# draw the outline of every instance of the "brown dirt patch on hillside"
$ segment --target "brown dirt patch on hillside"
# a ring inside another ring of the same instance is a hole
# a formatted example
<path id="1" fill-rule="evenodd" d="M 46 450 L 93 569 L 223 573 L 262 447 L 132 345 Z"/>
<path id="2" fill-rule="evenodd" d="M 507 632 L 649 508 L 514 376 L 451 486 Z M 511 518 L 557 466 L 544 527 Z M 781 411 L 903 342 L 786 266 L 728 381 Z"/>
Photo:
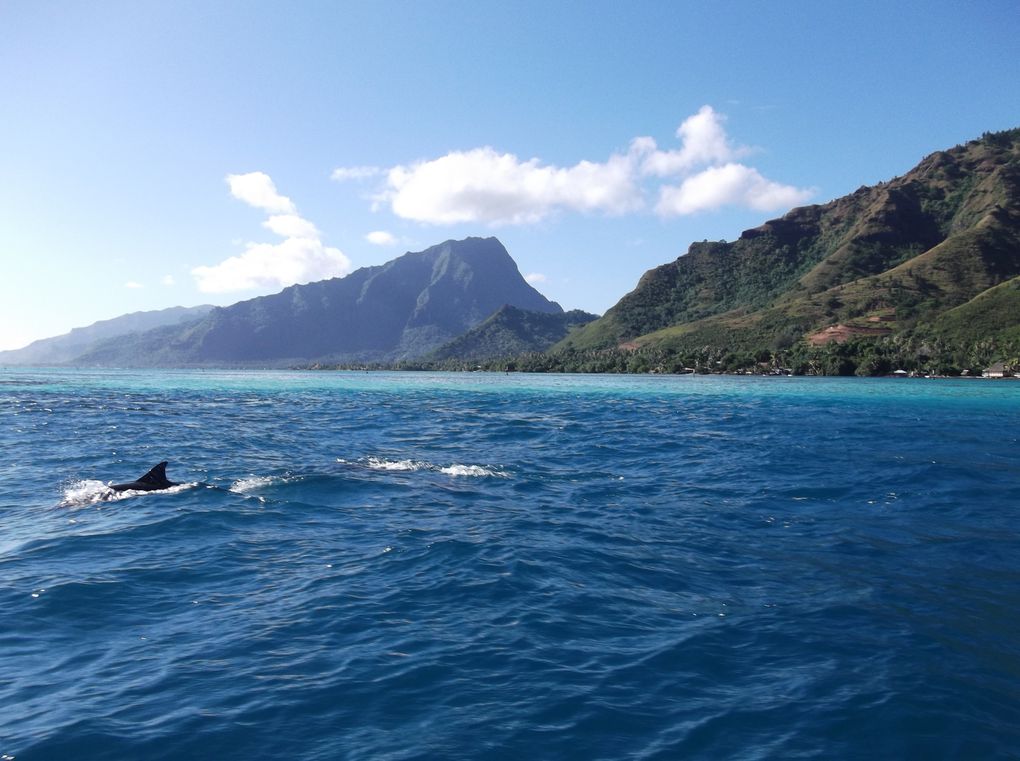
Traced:
<path id="1" fill-rule="evenodd" d="M 890 328 L 870 327 L 861 327 L 838 324 L 826 328 L 819 332 L 807 337 L 808 343 L 814 346 L 821 346 L 832 342 L 843 343 L 856 336 L 873 336 L 886 335 L 892 332 Z"/>

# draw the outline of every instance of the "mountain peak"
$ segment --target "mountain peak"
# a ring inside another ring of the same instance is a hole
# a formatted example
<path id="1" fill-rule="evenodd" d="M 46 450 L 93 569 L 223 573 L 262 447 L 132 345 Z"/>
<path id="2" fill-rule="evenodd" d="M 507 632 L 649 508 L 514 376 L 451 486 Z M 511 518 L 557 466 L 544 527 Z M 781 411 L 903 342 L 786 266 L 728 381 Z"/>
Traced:
<path id="1" fill-rule="evenodd" d="M 276 294 L 248 300 L 214 310 L 206 318 L 174 334 L 144 335 L 126 344 L 107 343 L 80 359 L 84 363 L 136 365 L 283 365 L 313 361 L 389 361 L 422 356 L 478 324 L 505 303 L 536 312 L 558 314 L 563 311 L 526 282 L 500 240 L 490 237 L 446 241 L 419 252 L 409 252 L 384 264 L 362 268 L 344 277 L 292 286 Z"/>

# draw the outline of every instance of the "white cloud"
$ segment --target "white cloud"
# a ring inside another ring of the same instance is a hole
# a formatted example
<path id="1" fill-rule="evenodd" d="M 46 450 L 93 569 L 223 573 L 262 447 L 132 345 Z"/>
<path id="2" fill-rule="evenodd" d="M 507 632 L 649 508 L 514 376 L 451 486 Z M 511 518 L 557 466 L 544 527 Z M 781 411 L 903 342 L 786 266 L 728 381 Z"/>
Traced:
<path id="1" fill-rule="evenodd" d="M 296 212 L 295 206 L 290 199 L 278 193 L 272 179 L 265 173 L 258 171 L 238 175 L 232 174 L 227 176 L 226 180 L 233 196 L 252 206 L 271 213 L 292 214 Z"/>
<path id="2" fill-rule="evenodd" d="M 752 153 L 750 148 L 732 143 L 725 130 L 725 117 L 707 105 L 681 123 L 675 133 L 681 145 L 675 149 L 661 149 L 652 137 L 633 138 L 626 153 L 615 153 L 602 162 L 584 160 L 567 167 L 546 164 L 537 158 L 523 160 L 510 153 L 500 153 L 491 146 L 451 152 L 439 157 L 387 169 L 382 189 L 372 197 L 374 212 L 387 205 L 396 216 L 428 224 L 478 223 L 493 226 L 537 223 L 560 211 L 617 215 L 649 208 L 646 199 L 657 198 L 654 209 L 661 216 L 688 214 L 734 205 L 765 211 L 778 210 L 808 199 L 815 191 L 776 183 L 738 160 Z M 334 179 L 364 178 L 381 172 L 375 167 L 354 167 L 334 170 Z"/>
<path id="3" fill-rule="evenodd" d="M 338 249 L 326 246 L 320 241 L 321 234 L 314 224 L 298 215 L 294 204 L 287 198 L 278 194 L 270 177 L 264 173 L 256 172 L 245 175 L 231 175 L 227 178 L 232 194 L 258 208 L 271 212 L 278 211 L 263 222 L 263 227 L 283 237 L 283 242 L 275 243 L 246 242 L 244 252 L 212 266 L 200 266 L 190 270 L 201 292 L 217 293 L 288 286 L 341 276 L 351 272 L 351 261 Z"/>
<path id="4" fill-rule="evenodd" d="M 271 215 L 266 221 L 262 223 L 265 228 L 285 238 L 296 238 L 317 239 L 321 236 L 314 224 L 295 214 Z"/>
<path id="5" fill-rule="evenodd" d="M 174 277 L 168 273 L 161 279 L 161 283 L 165 286 L 174 286 L 176 282 Z"/>
<path id="6" fill-rule="evenodd" d="M 379 167 L 369 166 L 359 166 L 357 167 L 343 167 L 334 169 L 331 175 L 331 179 L 339 182 L 351 180 L 362 180 L 367 179 L 384 174 L 386 170 Z"/>
<path id="7" fill-rule="evenodd" d="M 547 276 L 544 274 L 535 272 L 537 273 L 533 273 L 527 274 L 524 278 L 528 283 L 534 285 L 534 284 L 543 283 L 547 282 Z"/>
<path id="8" fill-rule="evenodd" d="M 781 184 L 766 179 L 755 169 L 736 163 L 729 163 L 722 166 L 711 167 L 685 179 L 679 186 L 665 186 L 661 188 L 656 211 L 663 216 L 686 215 L 716 209 L 726 205 L 738 205 L 761 211 L 773 211 L 787 209 L 808 199 L 814 191 Z"/>
<path id="9" fill-rule="evenodd" d="M 649 137 L 636 138 L 631 145 L 632 152 L 640 157 L 642 174 L 664 177 L 686 173 L 697 167 L 726 163 L 750 153 L 749 147 L 731 145 L 723 125 L 726 118 L 707 105 L 701 108 L 698 113 L 684 120 L 675 133 L 682 142 L 679 150 L 666 151 L 658 150 L 655 140 Z"/>
<path id="10" fill-rule="evenodd" d="M 627 156 L 615 155 L 604 163 L 584 161 L 568 168 L 541 165 L 538 159 L 523 161 L 511 153 L 499 154 L 491 146 L 463 152 L 455 151 L 437 159 L 392 168 L 387 175 L 388 189 L 382 195 L 397 216 L 421 222 L 444 224 L 467 222 L 480 222 L 495 225 L 537 222 L 557 210 L 564 209 L 586 212 L 622 213 L 640 207 L 641 197 Z"/>
<path id="11" fill-rule="evenodd" d="M 391 246 L 397 244 L 397 238 L 391 233 L 387 231 L 372 231 L 365 235 L 365 240 L 374 245 L 383 246 Z"/>
<path id="12" fill-rule="evenodd" d="M 324 246 L 320 241 L 306 238 L 289 238 L 278 244 L 258 243 L 249 243 L 243 254 L 231 257 L 214 266 L 200 266 L 192 270 L 200 292 L 219 293 L 260 288 L 284 287 L 298 283 L 306 283 L 341 276 L 351 271 L 351 261 L 338 249 Z"/>
<path id="13" fill-rule="evenodd" d="M 124 284 L 126 288 L 133 289 L 140 289 L 144 287 L 143 284 L 139 283 L 135 281 L 129 281 Z"/>

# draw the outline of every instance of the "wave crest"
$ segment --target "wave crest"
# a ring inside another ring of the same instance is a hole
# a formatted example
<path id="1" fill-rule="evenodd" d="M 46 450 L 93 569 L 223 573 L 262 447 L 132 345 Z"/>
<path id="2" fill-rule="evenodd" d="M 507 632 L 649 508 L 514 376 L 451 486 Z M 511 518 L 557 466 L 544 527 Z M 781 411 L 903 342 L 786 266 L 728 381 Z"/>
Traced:
<path id="1" fill-rule="evenodd" d="M 439 468 L 439 472 L 449 475 L 456 476 L 479 477 L 497 477 L 504 478 L 509 476 L 502 471 L 477 465 L 452 464 L 450 466 Z"/>
<path id="2" fill-rule="evenodd" d="M 408 460 L 410 459 L 392 461 L 373 457 L 367 458 L 367 466 L 372 469 L 378 470 L 397 471 L 409 471 L 430 470 L 435 467 L 426 462 Z"/>
<path id="3" fill-rule="evenodd" d="M 143 496 L 151 494 L 174 494 L 196 487 L 198 482 L 190 482 L 177 484 L 169 488 L 156 491 L 134 490 L 114 491 L 108 483 L 92 479 L 86 479 L 71 483 L 65 489 L 59 507 L 81 507 L 106 502 L 114 502 L 133 497 Z"/>
<path id="4" fill-rule="evenodd" d="M 60 507 L 79 507 L 106 501 L 118 494 L 107 483 L 97 480 L 87 479 L 74 482 L 64 489 L 63 498 L 59 504 Z"/>
<path id="5" fill-rule="evenodd" d="M 243 493 L 271 485 L 278 482 L 280 479 L 269 476 L 257 476 L 253 475 L 248 477 L 239 479 L 233 482 L 229 488 L 229 491 Z"/>
<path id="6" fill-rule="evenodd" d="M 407 459 L 392 460 L 371 456 L 362 461 L 367 468 L 374 470 L 404 472 L 428 471 L 456 477 L 483 477 L 508 478 L 509 474 L 498 468 L 487 466 L 470 464 L 454 463 L 447 465 L 438 465 L 426 461 Z M 348 464 L 347 460 L 337 458 L 338 462 Z"/>

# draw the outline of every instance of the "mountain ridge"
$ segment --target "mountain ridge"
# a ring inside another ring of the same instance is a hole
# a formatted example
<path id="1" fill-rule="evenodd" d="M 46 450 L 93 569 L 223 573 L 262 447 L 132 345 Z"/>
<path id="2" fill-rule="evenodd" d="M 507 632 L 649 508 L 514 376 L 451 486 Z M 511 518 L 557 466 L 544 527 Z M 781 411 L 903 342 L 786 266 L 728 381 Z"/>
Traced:
<path id="1" fill-rule="evenodd" d="M 70 362 L 103 341 L 170 325 L 177 325 L 201 318 L 216 307 L 209 305 L 200 305 L 193 307 L 177 306 L 159 310 L 138 311 L 99 321 L 83 327 L 77 327 L 62 335 L 37 340 L 21 348 L 0 352 L 0 364 L 23 365 L 62 364 Z"/>
<path id="2" fill-rule="evenodd" d="M 423 355 L 472 328 L 506 303 L 534 311 L 560 314 L 563 309 L 526 283 L 508 252 L 497 238 L 449 240 L 418 252 L 408 252 L 384 264 L 362 268 L 344 277 L 290 286 L 275 294 L 250 299 L 214 309 L 205 317 L 178 330 L 158 329 L 126 341 L 107 341 L 76 360 L 87 365 L 164 366 L 286 366 L 311 362 L 391 362 Z"/>
<path id="3" fill-rule="evenodd" d="M 111 338 L 86 340 L 84 328 L 0 356 L 49 356 L 92 366 L 277 366 L 356 363 L 385 364 L 487 360 L 517 352 L 530 356 L 520 369 L 607 371 L 676 371 L 680 369 L 755 369 L 875 374 L 895 365 L 925 372 L 964 372 L 1004 357 L 1020 368 L 1020 127 L 930 154 L 905 174 L 824 203 L 795 208 L 728 241 L 692 243 L 684 255 L 650 270 L 602 318 L 563 310 L 526 283 L 506 249 L 495 237 L 451 240 L 339 278 L 300 285 L 224 307 L 208 307 L 195 319 L 178 318 L 145 331 L 125 330 Z M 63 346 L 62 353 L 44 354 L 46 346 Z"/>
<path id="4" fill-rule="evenodd" d="M 594 320 L 599 316 L 579 310 L 573 310 L 557 314 L 528 311 L 509 305 L 505 305 L 478 325 L 432 352 L 423 359 L 429 362 L 440 362 L 445 360 L 476 361 L 515 357 L 527 353 L 544 352 L 566 336 L 571 330 Z"/>
<path id="5" fill-rule="evenodd" d="M 906 174 L 822 204 L 795 208 L 780 218 L 743 232 L 736 241 L 692 243 L 685 255 L 645 273 L 636 286 L 598 320 L 574 332 L 552 349 L 557 352 L 648 350 L 664 354 L 719 355 L 741 351 L 748 355 L 810 344 L 810 339 L 830 329 L 831 340 L 842 343 L 871 335 L 877 340 L 909 340 L 948 329 L 942 316 L 1020 274 L 1020 129 L 1014 129 L 931 154 Z M 966 365 L 984 360 L 962 344 L 951 349 L 957 356 L 944 360 Z M 1008 326 L 984 338 L 1009 341 Z"/>

